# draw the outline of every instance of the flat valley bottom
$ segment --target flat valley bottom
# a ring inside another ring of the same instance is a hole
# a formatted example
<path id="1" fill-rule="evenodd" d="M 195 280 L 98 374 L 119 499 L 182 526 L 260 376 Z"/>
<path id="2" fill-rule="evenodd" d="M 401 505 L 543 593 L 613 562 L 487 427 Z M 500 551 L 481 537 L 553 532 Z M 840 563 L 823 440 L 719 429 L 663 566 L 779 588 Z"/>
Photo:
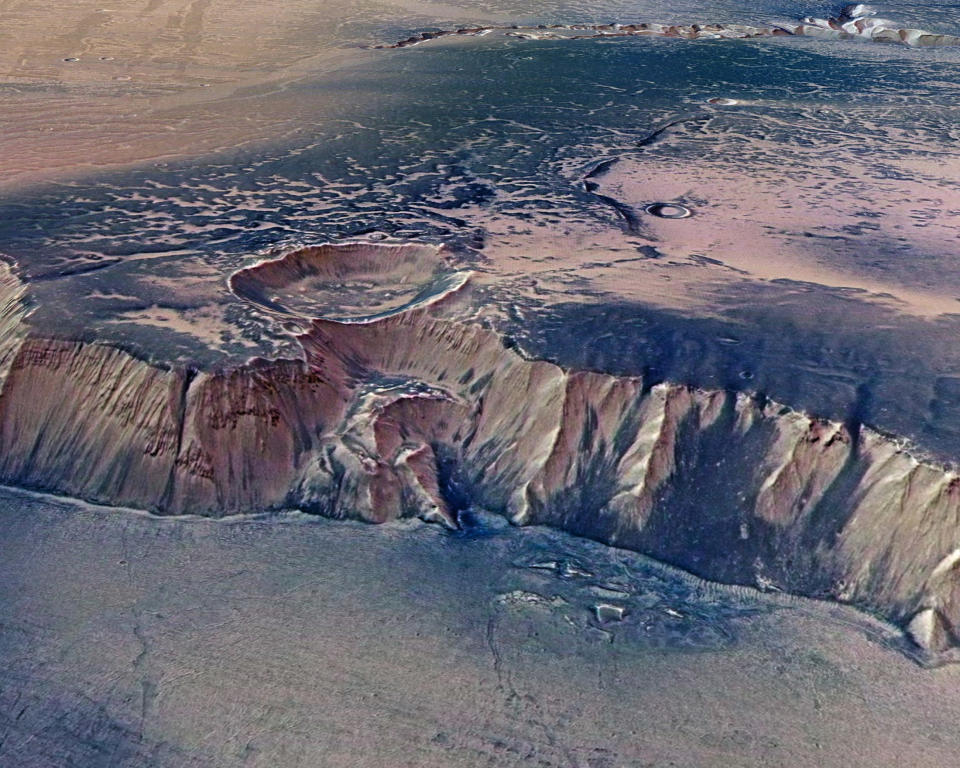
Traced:
<path id="1" fill-rule="evenodd" d="M 846 606 L 711 584 L 629 552 L 537 526 L 515 528 L 496 516 L 469 513 L 460 532 L 414 520 L 372 525 L 293 513 L 211 519 L 165 518 L 4 489 L 0 493 L 0 657 L 0 763 L 25 768 L 48 766 L 522 766 L 602 768 L 653 766 L 842 766 L 950 765 L 960 747 L 960 667 L 922 668 L 910 658 L 899 631 Z"/>

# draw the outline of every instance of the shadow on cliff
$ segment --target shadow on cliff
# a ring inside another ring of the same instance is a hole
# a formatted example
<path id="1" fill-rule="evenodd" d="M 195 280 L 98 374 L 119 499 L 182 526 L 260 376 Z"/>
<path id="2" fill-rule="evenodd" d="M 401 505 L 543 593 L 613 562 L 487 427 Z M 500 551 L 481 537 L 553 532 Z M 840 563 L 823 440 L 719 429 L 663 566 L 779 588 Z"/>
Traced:
<path id="1" fill-rule="evenodd" d="M 670 381 L 701 387 L 760 393 L 799 410 L 846 423 L 855 439 L 861 424 L 912 440 L 921 451 L 950 464 L 960 459 L 960 351 L 954 341 L 960 333 L 960 313 L 929 320 L 900 313 L 865 298 L 857 291 L 786 281 L 766 285 L 746 286 L 719 295 L 714 317 L 692 316 L 633 303 L 561 304 L 525 312 L 526 325 L 509 327 L 529 354 L 570 368 L 601 371 L 616 375 L 642 375 L 652 383 Z"/>

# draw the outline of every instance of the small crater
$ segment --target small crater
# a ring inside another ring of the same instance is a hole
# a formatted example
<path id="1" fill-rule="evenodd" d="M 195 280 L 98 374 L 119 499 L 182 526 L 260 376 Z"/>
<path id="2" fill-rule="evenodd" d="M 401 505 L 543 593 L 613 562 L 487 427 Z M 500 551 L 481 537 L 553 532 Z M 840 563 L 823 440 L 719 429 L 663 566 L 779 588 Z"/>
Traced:
<path id="1" fill-rule="evenodd" d="M 649 214 L 660 218 L 669 219 L 679 219 L 691 217 L 692 212 L 686 207 L 677 203 L 658 202 L 647 206 L 644 210 Z"/>

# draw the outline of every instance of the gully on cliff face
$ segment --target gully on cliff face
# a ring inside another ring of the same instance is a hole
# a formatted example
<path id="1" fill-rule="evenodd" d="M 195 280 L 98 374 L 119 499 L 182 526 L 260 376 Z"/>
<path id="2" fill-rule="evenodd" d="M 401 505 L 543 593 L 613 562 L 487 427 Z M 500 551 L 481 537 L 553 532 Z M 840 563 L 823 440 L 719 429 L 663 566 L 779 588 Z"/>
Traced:
<path id="1" fill-rule="evenodd" d="M 109 346 L 31 336 L 25 324 L 24 288 L 11 271 L 4 269 L 0 414 L 0 476 L 4 481 L 164 513 L 226 514 L 243 510 L 297 507 L 323 515 L 378 521 L 413 515 L 455 527 L 464 503 L 503 514 L 518 524 L 546 524 L 659 557 L 710 578 L 850 601 L 908 624 L 916 641 L 946 659 L 960 629 L 960 593 L 953 531 L 960 512 L 960 483 L 950 471 L 915 459 L 894 441 L 863 427 L 820 420 L 752 395 L 580 371 L 524 357 L 492 330 L 443 315 L 469 289 L 469 273 L 456 269 L 452 254 L 434 246 L 349 244 L 302 249 L 236 272 L 229 282 L 234 293 L 297 329 L 302 360 L 254 360 L 234 369 L 190 373 L 157 367 Z M 356 308 L 349 298 L 351 284 L 380 297 L 376 307 Z M 340 286 L 323 300 L 323 284 Z"/>

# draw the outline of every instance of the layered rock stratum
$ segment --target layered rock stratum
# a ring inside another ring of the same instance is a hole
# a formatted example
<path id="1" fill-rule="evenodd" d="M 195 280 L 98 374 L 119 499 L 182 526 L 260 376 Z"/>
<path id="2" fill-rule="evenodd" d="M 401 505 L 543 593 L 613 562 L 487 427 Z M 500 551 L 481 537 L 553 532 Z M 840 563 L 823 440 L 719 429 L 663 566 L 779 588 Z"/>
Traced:
<path id="1" fill-rule="evenodd" d="M 949 659 L 960 632 L 956 529 L 960 510 L 960 481 L 953 471 L 915 457 L 901 442 L 862 425 L 815 418 L 750 392 L 715 390 L 567 368 L 528 357 L 493 329 L 450 310 L 470 291 L 470 279 L 443 248 L 426 245 L 344 244 L 299 249 L 238 271 L 229 280 L 233 292 L 258 311 L 272 313 L 297 341 L 299 358 L 254 360 L 221 370 L 162 367 L 113 346 L 36 334 L 26 322 L 31 307 L 27 289 L 11 267 L 3 267 L 0 354 L 0 478 L 3 482 L 167 514 L 224 515 L 243 511 L 296 508 L 322 515 L 380 522 L 413 515 L 457 528 L 470 507 L 501 513 L 517 524 L 544 524 L 656 556 L 708 578 L 852 602 L 902 623 L 933 658 Z M 340 307 L 311 315 L 311 290 L 343 295 Z M 374 299 L 366 308 L 354 298 L 365 293 Z"/>

